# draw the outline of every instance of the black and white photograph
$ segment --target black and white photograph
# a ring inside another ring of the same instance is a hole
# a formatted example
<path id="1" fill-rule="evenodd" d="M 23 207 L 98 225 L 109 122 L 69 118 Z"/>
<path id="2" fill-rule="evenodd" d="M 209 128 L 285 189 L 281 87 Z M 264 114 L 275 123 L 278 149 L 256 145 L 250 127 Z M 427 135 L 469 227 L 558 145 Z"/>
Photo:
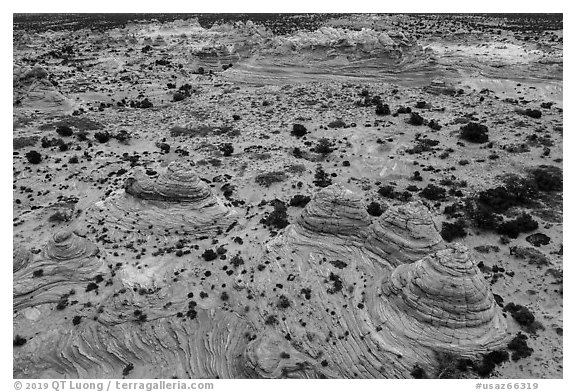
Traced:
<path id="1" fill-rule="evenodd" d="M 12 250 L 12 377 L 23 390 L 35 379 L 56 380 L 170 380 L 183 390 L 186 380 L 251 379 L 396 379 L 473 379 L 564 379 L 563 308 L 563 126 L 563 13 L 526 12 L 518 5 L 516 13 L 389 13 L 381 3 L 373 12 L 201 13 L 86 12 L 12 13 Z"/>

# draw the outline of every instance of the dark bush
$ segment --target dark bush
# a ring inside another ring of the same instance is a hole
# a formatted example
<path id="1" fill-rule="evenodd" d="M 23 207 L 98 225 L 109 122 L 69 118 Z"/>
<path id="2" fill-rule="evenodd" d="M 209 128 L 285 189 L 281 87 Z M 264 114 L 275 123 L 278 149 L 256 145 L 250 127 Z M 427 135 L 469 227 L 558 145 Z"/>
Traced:
<path id="1" fill-rule="evenodd" d="M 538 189 L 539 190 L 544 192 L 557 191 L 563 191 L 563 178 L 562 171 L 559 167 L 543 165 L 531 171 L 531 175 Z"/>
<path id="2" fill-rule="evenodd" d="M 380 102 L 378 102 L 376 108 L 376 112 L 375 110 L 376 115 L 390 115 L 391 113 L 389 106 L 387 104 L 383 104 Z"/>
<path id="3" fill-rule="evenodd" d="M 73 325 L 77 325 L 80 324 L 82 317 L 78 315 L 74 316 L 74 317 L 72 321 Z"/>
<path id="4" fill-rule="evenodd" d="M 261 224 L 262 223 L 267 226 L 272 228 L 281 229 L 285 228 L 289 224 L 287 212 L 287 206 L 283 202 L 277 201 L 274 204 L 274 210 L 265 218 L 261 220 Z"/>
<path id="5" fill-rule="evenodd" d="M 381 216 L 384 211 L 378 202 L 372 202 L 368 205 L 367 210 L 367 212 L 372 216 Z"/>
<path id="6" fill-rule="evenodd" d="M 128 376 L 130 372 L 134 369 L 134 365 L 131 363 L 129 363 L 123 370 L 122 374 L 124 375 L 122 376 Z"/>
<path id="7" fill-rule="evenodd" d="M 177 102 L 182 101 L 186 98 L 186 95 L 180 92 L 175 92 L 173 96 L 173 102 Z"/>
<path id="8" fill-rule="evenodd" d="M 483 205 L 479 204 L 474 209 L 471 214 L 471 219 L 475 226 L 481 229 L 488 230 L 495 230 L 501 219 L 500 217 L 493 212 L 490 208 Z"/>
<path id="9" fill-rule="evenodd" d="M 206 261 L 211 261 L 217 258 L 218 256 L 218 254 L 214 251 L 211 249 L 207 249 L 201 254 L 202 258 Z"/>
<path id="10" fill-rule="evenodd" d="M 325 172 L 321 166 L 316 167 L 315 178 L 313 182 L 317 187 L 319 187 L 323 188 L 332 184 L 332 181 L 329 175 Z"/>
<path id="11" fill-rule="evenodd" d="M 13 341 L 13 346 L 23 346 L 27 341 L 27 339 L 17 334 L 14 338 Z"/>
<path id="12" fill-rule="evenodd" d="M 454 239 L 466 237 L 467 233 L 465 230 L 466 224 L 462 218 L 453 223 L 445 222 L 442 223 L 441 235 L 444 240 L 451 243 Z"/>
<path id="13" fill-rule="evenodd" d="M 223 154 L 225 156 L 230 156 L 234 151 L 234 149 L 231 143 L 222 143 L 224 144 L 220 145 L 220 150 Z"/>
<path id="14" fill-rule="evenodd" d="M 414 365 L 413 369 L 410 374 L 414 379 L 427 379 L 428 377 L 424 369 L 419 365 Z"/>
<path id="15" fill-rule="evenodd" d="M 300 124 L 293 124 L 293 128 L 291 132 L 291 135 L 298 137 L 301 137 L 307 134 L 307 130 L 306 127 Z"/>
<path id="16" fill-rule="evenodd" d="M 488 142 L 489 138 L 488 137 L 488 128 L 484 125 L 473 122 L 471 122 L 466 125 L 460 128 L 460 138 L 473 143 L 483 143 Z"/>
<path id="17" fill-rule="evenodd" d="M 285 181 L 287 179 L 287 175 L 282 171 L 272 171 L 274 172 L 269 172 L 257 175 L 255 178 L 255 182 L 261 186 L 268 187 L 274 183 L 281 182 Z"/>
<path id="18" fill-rule="evenodd" d="M 412 112 L 411 108 L 409 107 L 402 107 L 398 108 L 396 113 L 399 114 L 408 114 Z"/>
<path id="19" fill-rule="evenodd" d="M 342 128 L 346 126 L 346 123 L 339 119 L 331 122 L 327 125 L 328 127 L 333 129 Z"/>
<path id="20" fill-rule="evenodd" d="M 290 206 L 297 207 L 305 207 L 311 199 L 309 196 L 302 195 L 298 194 L 298 195 L 293 196 L 289 203 Z"/>
<path id="21" fill-rule="evenodd" d="M 497 229 L 497 234 L 505 235 L 511 238 L 517 238 L 520 233 L 532 231 L 538 229 L 538 224 L 528 213 L 523 213 L 522 215 L 513 220 L 507 221 L 499 225 Z"/>
<path id="22" fill-rule="evenodd" d="M 541 118 L 542 114 L 542 113 L 540 110 L 536 109 L 526 109 L 525 112 L 524 112 L 526 116 L 537 119 Z"/>
<path id="23" fill-rule="evenodd" d="M 315 152 L 321 154 L 326 155 L 330 153 L 335 150 L 332 148 L 332 144 L 329 139 L 325 138 L 320 138 L 314 149 Z"/>
<path id="24" fill-rule="evenodd" d="M 509 343 L 507 346 L 512 352 L 512 360 L 516 362 L 517 361 L 522 358 L 526 358 L 533 354 L 534 350 L 527 345 L 528 336 L 519 332 L 515 338 L 511 341 Z"/>
<path id="25" fill-rule="evenodd" d="M 503 350 L 497 350 L 484 355 L 481 363 L 477 370 L 478 374 L 482 377 L 486 377 L 490 375 L 497 365 L 498 365 L 509 360 L 509 355 L 507 351 Z"/>
<path id="26" fill-rule="evenodd" d="M 503 309 L 511 314 L 511 315 L 520 325 L 525 326 L 530 326 L 535 320 L 533 313 L 527 308 L 521 305 L 517 305 L 513 303 L 508 303 Z"/>
<path id="27" fill-rule="evenodd" d="M 34 164 L 38 164 L 42 161 L 42 157 L 41 154 L 34 150 L 30 151 L 25 155 L 29 163 Z"/>
<path id="28" fill-rule="evenodd" d="M 60 136 L 65 137 L 69 137 L 73 135 L 73 130 L 67 125 L 61 125 L 56 128 L 56 131 Z"/>
<path id="29" fill-rule="evenodd" d="M 424 123 L 424 119 L 417 113 L 416 112 L 412 112 L 410 118 L 408 122 L 412 125 L 419 126 L 423 124 Z"/>
<path id="30" fill-rule="evenodd" d="M 290 307 L 290 302 L 288 298 L 286 296 L 282 295 L 281 295 L 277 303 L 277 307 L 283 309 Z"/>
<path id="31" fill-rule="evenodd" d="M 382 196 L 388 198 L 395 198 L 395 191 L 393 186 L 389 185 L 386 185 L 379 188 L 378 193 Z"/>
<path id="32" fill-rule="evenodd" d="M 109 141 L 111 137 L 111 135 L 106 131 L 104 132 L 96 132 L 94 135 L 94 137 L 97 141 L 101 143 L 105 143 Z"/>
<path id="33" fill-rule="evenodd" d="M 429 200 L 435 201 L 439 200 L 444 199 L 446 195 L 446 191 L 445 188 L 439 187 L 435 185 L 431 184 L 428 184 L 419 194 L 420 196 Z"/>
<path id="34" fill-rule="evenodd" d="M 424 101 L 418 101 L 415 106 L 415 108 L 420 109 L 424 109 L 426 106 L 426 102 Z"/>
<path id="35" fill-rule="evenodd" d="M 428 127 L 435 131 L 437 131 L 441 129 L 442 127 L 439 123 L 434 120 L 430 120 L 428 124 Z"/>
<path id="36" fill-rule="evenodd" d="M 91 282 L 87 285 L 86 290 L 86 292 L 90 292 L 91 291 L 96 290 L 100 287 L 96 284 L 97 283 Z"/>

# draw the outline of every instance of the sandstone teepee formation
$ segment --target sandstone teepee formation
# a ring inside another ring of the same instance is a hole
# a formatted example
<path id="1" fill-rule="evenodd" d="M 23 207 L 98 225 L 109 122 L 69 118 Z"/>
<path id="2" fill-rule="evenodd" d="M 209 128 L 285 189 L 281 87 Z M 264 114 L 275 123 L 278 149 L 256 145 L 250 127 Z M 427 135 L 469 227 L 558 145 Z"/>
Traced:
<path id="1" fill-rule="evenodd" d="M 449 248 L 437 252 L 411 264 L 404 264 L 397 267 L 388 279 L 383 280 L 380 295 L 377 318 L 382 322 L 382 328 L 391 335 L 411 340 L 416 344 L 435 349 L 453 352 L 465 356 L 472 356 L 501 346 L 506 336 L 506 322 L 501 311 L 497 306 L 489 287 L 466 248 L 460 245 L 454 245 Z"/>
<path id="2" fill-rule="evenodd" d="M 420 200 L 402 205 L 390 206 L 371 227 L 370 233 L 366 244 L 366 248 L 395 267 L 401 264 L 413 262 L 435 251 L 445 247 L 445 243 L 441 237 L 428 209 Z"/>
<path id="3" fill-rule="evenodd" d="M 307 205 L 298 220 L 294 226 L 295 231 L 305 236 L 322 236 L 351 237 L 361 237 L 365 235 L 367 229 L 371 222 L 361 198 L 338 183 L 320 190 Z"/>
<path id="4" fill-rule="evenodd" d="M 145 238 L 151 235 L 162 237 L 176 236 L 184 234 L 199 237 L 209 235 L 221 228 L 226 227 L 235 219 L 235 211 L 225 206 L 195 174 L 191 167 L 180 162 L 172 162 L 158 178 L 152 180 L 142 172 L 138 172 L 126 181 L 125 188 L 101 202 L 97 203 L 98 210 L 94 214 L 96 218 L 93 224 L 106 223 L 107 232 L 105 236 L 112 240 L 126 240 L 136 238 Z"/>

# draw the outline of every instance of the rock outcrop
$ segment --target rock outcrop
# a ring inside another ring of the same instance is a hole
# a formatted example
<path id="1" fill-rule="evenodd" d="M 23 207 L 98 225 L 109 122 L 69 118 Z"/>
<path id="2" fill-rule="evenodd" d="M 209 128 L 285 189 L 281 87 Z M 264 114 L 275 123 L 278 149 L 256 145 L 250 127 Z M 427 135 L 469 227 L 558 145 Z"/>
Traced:
<path id="1" fill-rule="evenodd" d="M 13 274 L 14 287 L 13 291 L 14 299 L 14 308 L 17 310 L 35 306 L 41 304 L 58 302 L 61 296 L 77 284 L 84 284 L 93 278 L 102 267 L 103 262 L 99 255 L 99 250 L 92 242 L 69 231 L 63 231 L 55 234 L 42 249 L 40 257 L 20 266 Z"/>
<path id="2" fill-rule="evenodd" d="M 454 245 L 449 248 L 437 252 L 411 264 L 404 264 L 397 267 L 388 279 L 384 279 L 375 300 L 380 299 L 376 319 L 380 320 L 383 331 L 397 339 L 406 339 L 408 344 L 421 345 L 435 350 L 452 352 L 464 356 L 472 356 L 501 346 L 506 337 L 506 322 L 500 309 L 496 304 L 490 289 L 466 248 L 460 245 Z"/>
<path id="3" fill-rule="evenodd" d="M 365 247 L 394 267 L 406 263 L 410 263 L 445 247 L 444 243 L 428 209 L 420 200 L 401 205 L 390 206 L 371 227 L 370 233 Z"/>
<path id="4" fill-rule="evenodd" d="M 92 220 L 92 225 L 101 225 L 105 222 L 107 231 L 102 239 L 114 241 L 146 238 L 147 236 L 166 237 L 177 236 L 185 234 L 197 238 L 207 236 L 231 224 L 237 212 L 225 206 L 193 172 L 190 168 L 181 163 L 173 162 L 156 180 L 150 179 L 143 173 L 137 173 L 128 179 L 125 185 L 125 190 L 118 191 L 105 200 L 96 204 L 97 208 L 94 215 L 96 219 Z"/>
<path id="5" fill-rule="evenodd" d="M 306 206 L 300 217 L 294 226 L 295 231 L 306 236 L 314 235 L 319 236 L 326 235 L 340 237 L 361 237 L 365 234 L 367 229 L 371 222 L 370 218 L 360 197 L 338 183 L 325 188 L 318 192 Z"/>
<path id="6" fill-rule="evenodd" d="M 176 202 L 202 202 L 215 204 L 216 200 L 213 198 L 209 189 L 188 166 L 180 162 L 172 162 L 167 168 L 165 172 L 159 175 L 157 179 L 152 179 L 141 170 L 127 180 L 125 186 L 126 193 L 143 200 L 154 200 Z"/>

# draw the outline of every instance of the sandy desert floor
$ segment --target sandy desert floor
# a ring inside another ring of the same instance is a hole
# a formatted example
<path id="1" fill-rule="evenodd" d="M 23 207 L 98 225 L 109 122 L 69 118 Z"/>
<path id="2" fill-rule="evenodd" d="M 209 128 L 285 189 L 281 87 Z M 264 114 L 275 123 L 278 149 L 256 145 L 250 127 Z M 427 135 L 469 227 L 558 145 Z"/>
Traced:
<path id="1" fill-rule="evenodd" d="M 243 17 L 216 22 L 216 16 L 184 20 L 177 16 L 142 17 L 141 22 L 68 17 L 37 18 L 14 16 L 13 197 L 14 291 L 14 378 L 56 377 L 295 377 L 398 378 L 425 377 L 561 378 L 563 374 L 562 73 L 562 16 L 535 17 L 378 15 L 340 15 L 268 16 L 252 22 Z M 418 230 L 393 237 L 405 259 L 396 263 L 371 248 L 374 227 L 389 225 L 404 205 L 416 219 L 430 220 L 437 241 L 415 260 L 405 258 L 423 241 Z M 435 251 L 446 248 L 465 254 L 467 273 L 452 277 L 452 263 L 428 284 L 426 265 L 445 262 Z M 481 309 L 469 305 L 482 293 Z M 422 338 L 405 333 L 413 328 Z"/>

